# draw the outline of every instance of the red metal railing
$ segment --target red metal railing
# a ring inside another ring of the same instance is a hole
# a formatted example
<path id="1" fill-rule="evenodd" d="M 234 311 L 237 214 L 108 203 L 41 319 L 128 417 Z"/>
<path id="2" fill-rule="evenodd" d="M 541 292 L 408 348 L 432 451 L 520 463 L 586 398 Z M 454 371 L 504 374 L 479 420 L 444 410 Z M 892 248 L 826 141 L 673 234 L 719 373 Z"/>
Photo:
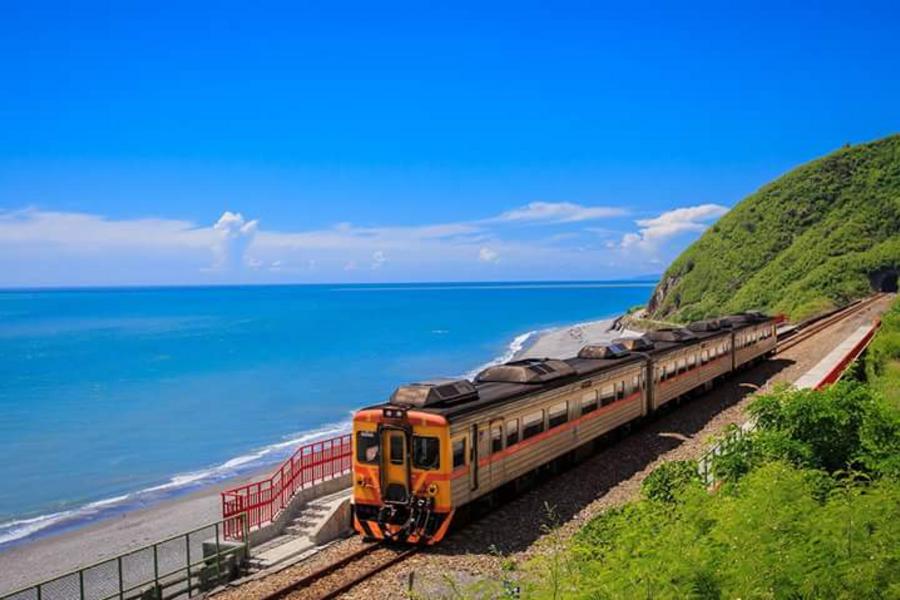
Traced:
<path id="1" fill-rule="evenodd" d="M 298 491 L 349 472 L 351 468 L 351 434 L 347 434 L 302 446 L 267 479 L 240 486 L 221 492 L 223 519 L 246 512 L 251 529 L 270 522 L 283 510 Z M 240 527 L 229 527 L 227 520 L 224 535 L 230 539 L 241 539 L 243 533 Z"/>

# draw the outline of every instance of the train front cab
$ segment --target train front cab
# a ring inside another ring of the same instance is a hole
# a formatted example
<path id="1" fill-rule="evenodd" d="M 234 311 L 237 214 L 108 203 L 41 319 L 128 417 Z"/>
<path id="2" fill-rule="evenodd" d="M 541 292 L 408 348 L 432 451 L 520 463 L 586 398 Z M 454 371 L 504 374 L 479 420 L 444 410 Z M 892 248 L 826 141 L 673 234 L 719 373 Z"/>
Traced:
<path id="1" fill-rule="evenodd" d="M 443 417 L 422 411 L 408 410 L 394 406 L 387 406 L 360 410 L 353 418 L 353 522 L 355 530 L 366 538 L 411 543 L 432 544 L 442 540 L 453 516 L 450 484 L 452 459 L 447 421 Z"/>

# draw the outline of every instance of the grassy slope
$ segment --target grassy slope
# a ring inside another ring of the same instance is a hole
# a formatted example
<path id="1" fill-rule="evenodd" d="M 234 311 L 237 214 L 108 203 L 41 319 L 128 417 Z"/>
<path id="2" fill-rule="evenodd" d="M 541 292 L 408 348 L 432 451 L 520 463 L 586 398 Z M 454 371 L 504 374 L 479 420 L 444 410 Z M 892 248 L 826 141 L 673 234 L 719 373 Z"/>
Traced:
<path id="1" fill-rule="evenodd" d="M 889 403 L 896 408 L 900 410 L 900 297 L 893 304 L 890 310 L 883 315 L 881 328 L 867 351 L 865 364 L 867 381 L 882 393 Z"/>
<path id="2" fill-rule="evenodd" d="M 900 267 L 900 134 L 871 143 L 843 149 L 798 168 L 744 199 L 683 253 L 667 270 L 650 306 L 654 317 L 685 320 L 749 309 L 786 312 L 796 319 L 869 293 L 868 273 L 881 267 Z"/>

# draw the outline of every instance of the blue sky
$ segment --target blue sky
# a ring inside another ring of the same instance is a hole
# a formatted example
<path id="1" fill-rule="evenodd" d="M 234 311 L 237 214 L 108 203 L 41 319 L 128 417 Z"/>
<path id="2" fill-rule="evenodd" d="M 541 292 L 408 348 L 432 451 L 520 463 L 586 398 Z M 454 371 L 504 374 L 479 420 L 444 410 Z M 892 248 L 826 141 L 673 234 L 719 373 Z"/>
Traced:
<path id="1" fill-rule="evenodd" d="M 782 172 L 849 142 L 862 142 L 900 130 L 900 9 L 888 3 L 747 4 L 741 7 L 675 3 L 354 4 L 250 3 L 18 3 L 5 3 L 0 40 L 0 286 L 614 278 L 661 272 L 671 258 L 730 206 Z"/>

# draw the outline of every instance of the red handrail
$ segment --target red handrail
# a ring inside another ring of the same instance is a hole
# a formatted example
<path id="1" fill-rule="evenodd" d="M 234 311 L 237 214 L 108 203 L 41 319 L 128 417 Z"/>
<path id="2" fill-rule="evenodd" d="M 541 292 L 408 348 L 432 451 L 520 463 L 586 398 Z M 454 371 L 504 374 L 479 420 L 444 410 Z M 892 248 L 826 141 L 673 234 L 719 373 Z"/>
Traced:
<path id="1" fill-rule="evenodd" d="M 283 510 L 298 491 L 349 472 L 351 468 L 351 434 L 344 435 L 301 446 L 267 479 L 246 484 L 221 492 L 223 519 L 246 512 L 248 516 L 249 528 L 254 528 L 272 521 Z M 226 520 L 224 535 L 230 539 L 241 539 L 243 531 Z"/>

